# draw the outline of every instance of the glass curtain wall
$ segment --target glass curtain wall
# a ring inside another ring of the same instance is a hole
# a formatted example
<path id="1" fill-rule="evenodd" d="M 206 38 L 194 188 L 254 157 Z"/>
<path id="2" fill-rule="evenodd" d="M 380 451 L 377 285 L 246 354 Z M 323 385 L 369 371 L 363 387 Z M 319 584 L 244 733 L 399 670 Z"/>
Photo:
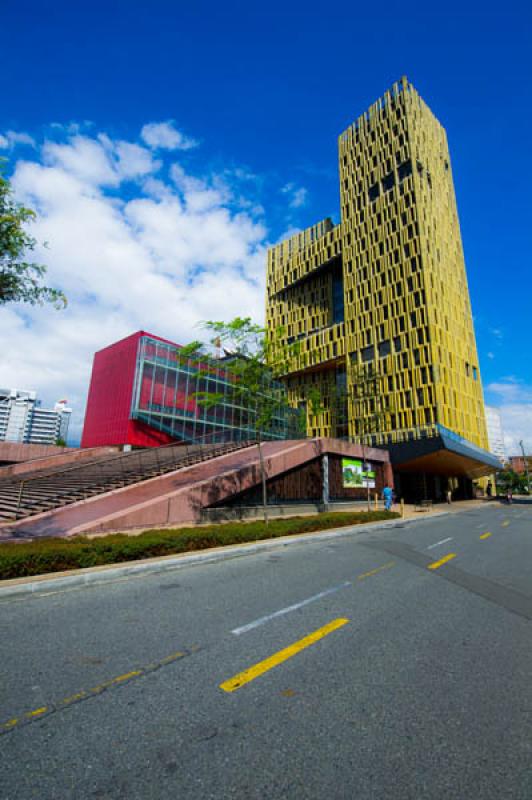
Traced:
<path id="1" fill-rule="evenodd" d="M 238 441 L 257 438 L 256 408 L 244 404 L 244 398 L 234 392 L 236 377 L 230 373 L 230 363 L 206 358 L 198 365 L 194 360 L 181 356 L 179 347 L 145 336 L 139 340 L 131 413 L 132 417 L 168 434 L 179 441 L 194 442 L 199 440 L 217 442 Z M 271 381 L 264 388 L 265 395 L 274 400 L 275 410 L 268 428 L 260 431 L 261 439 L 286 439 L 299 437 L 296 411 L 288 407 L 284 387 L 279 382 Z M 213 406 L 205 407 L 198 395 L 201 391 L 219 395 L 221 400 Z"/>

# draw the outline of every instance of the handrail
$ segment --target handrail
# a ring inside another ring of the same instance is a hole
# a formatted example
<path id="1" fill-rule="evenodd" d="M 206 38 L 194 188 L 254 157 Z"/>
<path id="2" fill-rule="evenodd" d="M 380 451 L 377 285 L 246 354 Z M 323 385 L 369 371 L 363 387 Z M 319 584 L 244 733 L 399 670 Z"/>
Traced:
<path id="1" fill-rule="evenodd" d="M 24 480 L 28 482 L 65 474 L 71 472 L 78 472 L 97 465 L 115 463 L 129 459 L 136 455 L 143 454 L 150 455 L 155 451 L 161 452 L 162 450 L 167 451 L 173 448 L 188 448 L 196 445 L 200 447 L 208 442 L 201 441 L 207 436 L 220 435 L 211 433 L 201 437 L 193 442 L 181 442 L 177 441 L 155 447 L 149 447 L 111 455 L 107 458 L 97 459 L 70 465 L 50 472 L 44 471 L 38 475 L 28 475 Z M 16 485 L 20 482 L 14 477 L 12 478 L 0 479 L 0 486 Z M 235 442 L 226 442 L 226 444 L 231 444 Z M 252 441 L 252 439 L 247 439 L 244 441 Z M 218 442 L 213 442 L 213 444 L 218 444 Z"/>
<path id="2" fill-rule="evenodd" d="M 199 441 L 190 445 L 178 443 L 173 443 L 157 448 L 135 451 L 116 457 L 78 466 L 77 471 L 72 468 L 18 481 L 11 481 L 3 484 L 12 487 L 19 487 L 14 516 L 18 520 L 25 490 L 30 490 L 40 481 L 53 483 L 53 479 L 68 473 L 77 472 L 81 479 L 79 483 L 63 493 L 59 492 L 57 497 L 66 499 L 77 493 L 81 493 L 85 499 L 93 494 L 97 493 L 98 487 L 104 487 L 115 480 L 119 480 L 125 485 L 136 483 L 153 477 L 153 472 L 163 474 L 185 466 L 190 463 L 191 456 L 199 456 L 199 462 L 216 457 L 232 450 L 249 447 L 256 443 L 253 439 L 239 441 L 216 442 L 206 451 L 204 442 Z M 117 474 L 104 472 L 104 467 L 110 463 L 116 464 L 128 459 L 132 460 L 133 455 L 138 457 L 138 468 L 129 471 L 117 470 Z M 184 452 L 162 464 L 158 454 L 161 449 L 167 451 L 171 448 L 183 448 Z M 90 466 L 98 468 L 90 471 Z"/>

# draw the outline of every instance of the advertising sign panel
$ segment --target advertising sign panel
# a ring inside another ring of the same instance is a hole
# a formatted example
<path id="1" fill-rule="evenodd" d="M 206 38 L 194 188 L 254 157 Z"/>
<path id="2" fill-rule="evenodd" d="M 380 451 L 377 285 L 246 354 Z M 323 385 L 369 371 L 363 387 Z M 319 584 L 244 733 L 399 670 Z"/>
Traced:
<path id="1" fill-rule="evenodd" d="M 363 464 L 362 460 L 342 458 L 342 466 L 343 488 L 375 488 L 375 472 L 369 464 Z"/>

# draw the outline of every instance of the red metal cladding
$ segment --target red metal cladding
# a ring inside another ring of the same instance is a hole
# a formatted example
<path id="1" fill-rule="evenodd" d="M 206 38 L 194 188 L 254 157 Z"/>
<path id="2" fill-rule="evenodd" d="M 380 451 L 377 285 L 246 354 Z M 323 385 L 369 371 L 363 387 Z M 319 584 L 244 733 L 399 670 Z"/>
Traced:
<path id="1" fill-rule="evenodd" d="M 110 445 L 158 446 L 173 441 L 167 434 L 160 432 L 141 422 L 130 419 L 130 414 L 135 376 L 135 371 L 139 339 L 145 335 L 178 347 L 178 345 L 143 331 L 137 332 L 97 352 L 94 358 L 81 445 L 83 447 Z"/>

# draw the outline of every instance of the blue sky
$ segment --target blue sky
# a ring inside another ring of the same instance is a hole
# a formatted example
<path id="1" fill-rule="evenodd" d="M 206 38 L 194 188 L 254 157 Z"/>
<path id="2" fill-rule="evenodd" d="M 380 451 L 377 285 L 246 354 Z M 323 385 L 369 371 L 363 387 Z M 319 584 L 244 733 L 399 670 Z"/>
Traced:
<path id="1" fill-rule="evenodd" d="M 522 435 L 532 449 L 532 365 L 530 338 L 532 223 L 532 162 L 530 155 L 532 54 L 532 12 L 525 2 L 493 7 L 472 3 L 429 4 L 384 2 L 380 4 L 293 2 L 248 3 L 180 2 L 175 0 L 84 2 L 0 2 L 3 75 L 0 140 L 18 196 L 40 211 L 34 234 L 50 246 L 41 252 L 52 280 L 65 287 L 70 301 L 68 312 L 14 307 L 2 310 L 0 382 L 38 390 L 48 403 L 66 395 L 77 410 L 73 436 L 79 435 L 93 351 L 140 327 L 180 341 L 197 335 L 196 321 L 247 312 L 262 316 L 264 247 L 286 233 L 329 215 L 338 220 L 337 136 L 399 77 L 406 73 L 447 130 L 450 147 L 486 400 L 501 407 L 511 450 Z"/>

